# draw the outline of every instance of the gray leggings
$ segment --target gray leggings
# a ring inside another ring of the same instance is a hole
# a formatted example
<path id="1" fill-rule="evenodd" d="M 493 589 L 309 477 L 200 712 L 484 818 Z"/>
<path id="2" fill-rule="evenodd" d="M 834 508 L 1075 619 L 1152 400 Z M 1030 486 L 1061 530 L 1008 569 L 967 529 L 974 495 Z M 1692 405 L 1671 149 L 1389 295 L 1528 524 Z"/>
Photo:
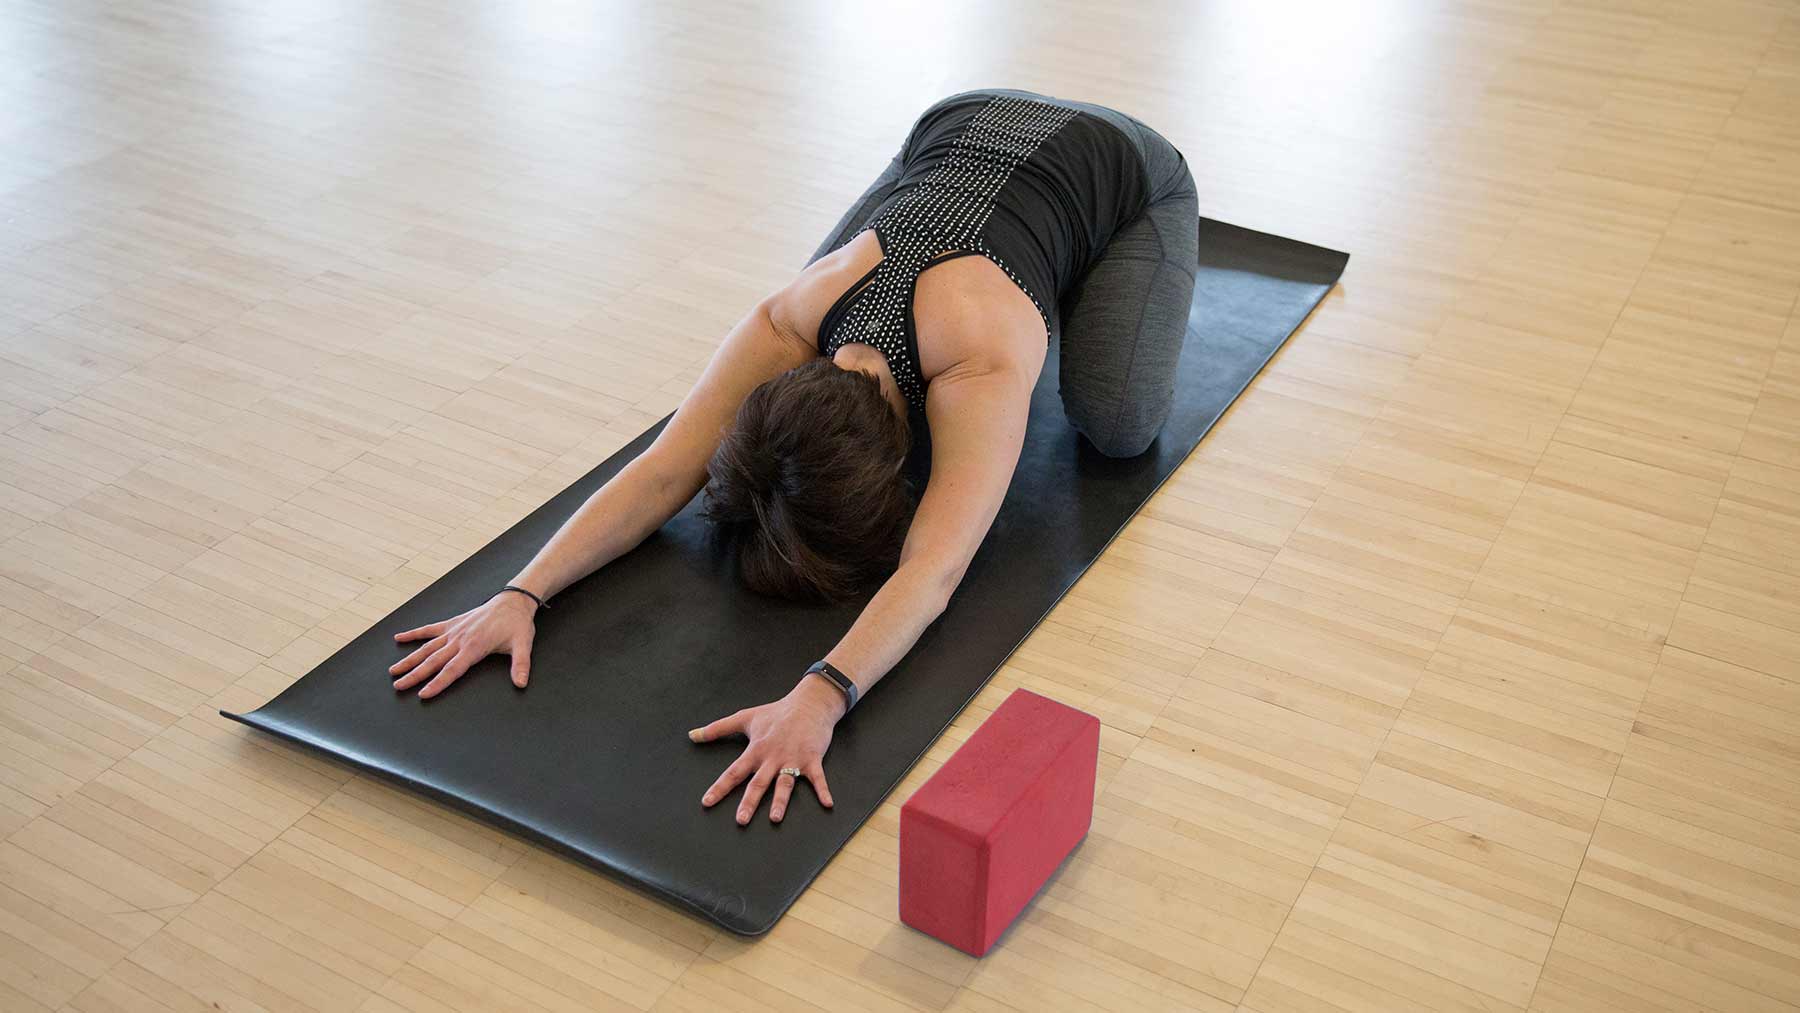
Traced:
<path id="1" fill-rule="evenodd" d="M 1105 107 L 1008 89 L 959 94 L 1010 95 L 1074 108 L 1117 125 L 1136 144 L 1146 171 L 1147 209 L 1119 229 L 1089 269 L 1062 297 L 1060 305 L 1060 394 L 1068 419 L 1104 455 L 1126 458 L 1144 452 L 1158 435 L 1172 405 L 1177 362 L 1183 345 L 1198 260 L 1198 206 L 1195 186 L 1183 156 L 1168 141 L 1135 118 Z M 832 252 L 858 232 L 893 191 L 902 172 L 911 139 L 839 221 L 807 263 Z"/>

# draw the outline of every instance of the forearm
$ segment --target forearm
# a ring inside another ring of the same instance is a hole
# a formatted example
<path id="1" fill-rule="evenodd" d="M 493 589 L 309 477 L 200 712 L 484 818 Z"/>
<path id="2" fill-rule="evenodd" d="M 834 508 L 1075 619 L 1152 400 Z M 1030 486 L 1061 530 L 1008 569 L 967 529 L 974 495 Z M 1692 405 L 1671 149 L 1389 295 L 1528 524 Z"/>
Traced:
<path id="1" fill-rule="evenodd" d="M 943 612 L 953 583 L 938 569 L 922 564 L 903 564 L 879 589 L 842 639 L 827 654 L 825 659 L 849 676 L 858 686 L 859 694 L 868 692 L 913 646 L 921 634 Z"/>
<path id="2" fill-rule="evenodd" d="M 687 504 L 697 491 L 692 484 L 657 474 L 644 456 L 638 457 L 589 497 L 568 519 L 511 582 L 548 598 L 632 549 Z"/>

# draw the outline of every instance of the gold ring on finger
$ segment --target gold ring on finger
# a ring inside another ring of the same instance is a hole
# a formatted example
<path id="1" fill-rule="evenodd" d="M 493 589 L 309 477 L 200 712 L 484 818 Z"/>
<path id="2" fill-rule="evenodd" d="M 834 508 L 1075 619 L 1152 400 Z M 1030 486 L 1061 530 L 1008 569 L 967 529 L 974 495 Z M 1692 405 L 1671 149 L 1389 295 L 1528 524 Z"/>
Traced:
<path id="1" fill-rule="evenodd" d="M 784 767 L 780 769 L 780 774 L 798 778 L 802 776 L 802 771 L 796 767 Z"/>

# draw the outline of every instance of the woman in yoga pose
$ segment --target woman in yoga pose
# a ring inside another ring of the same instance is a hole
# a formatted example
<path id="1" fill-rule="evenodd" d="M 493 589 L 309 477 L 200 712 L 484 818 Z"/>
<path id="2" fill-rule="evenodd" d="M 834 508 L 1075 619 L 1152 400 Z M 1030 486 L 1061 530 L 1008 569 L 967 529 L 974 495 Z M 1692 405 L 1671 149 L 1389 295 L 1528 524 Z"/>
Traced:
<path id="1" fill-rule="evenodd" d="M 924 112 L 889 165 L 843 217 L 802 272 L 736 324 L 656 441 L 583 503 L 504 591 L 467 613 L 396 635 L 398 642 L 426 641 L 391 669 L 395 688 L 435 696 L 488 654 L 508 653 L 514 685 L 527 686 L 535 612 L 556 593 L 636 546 L 705 489 L 707 515 L 736 547 L 740 576 L 752 589 L 780 595 L 837 598 L 880 584 L 844 637 L 779 700 L 721 718 L 689 733 L 694 742 L 744 735 L 749 745 L 705 792 L 700 803 L 711 807 L 748 780 L 735 817 L 746 825 L 772 788 L 769 818 L 781 821 L 798 778 L 807 778 L 823 805 L 832 805 L 822 763 L 838 720 L 901 658 L 945 607 L 997 513 L 1020 455 L 1031 395 L 1052 340 L 1061 352 L 1060 398 L 1073 425 L 1104 455 L 1133 456 L 1148 448 L 1168 415 L 1197 263 L 1197 198 L 1182 154 L 1142 122 L 1108 108 L 1018 91 L 990 90 L 951 95 Z M 908 471 L 929 434 L 928 476 L 917 498 Z"/>

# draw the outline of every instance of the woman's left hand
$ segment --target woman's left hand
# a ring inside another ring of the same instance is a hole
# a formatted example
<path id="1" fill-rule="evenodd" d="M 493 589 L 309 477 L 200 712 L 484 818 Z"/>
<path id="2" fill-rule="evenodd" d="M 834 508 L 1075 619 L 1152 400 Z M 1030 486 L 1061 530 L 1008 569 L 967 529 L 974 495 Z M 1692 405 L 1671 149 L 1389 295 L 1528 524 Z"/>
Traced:
<path id="1" fill-rule="evenodd" d="M 703 794 L 701 804 L 710 807 L 726 797 L 740 782 L 749 779 L 735 817 L 738 825 L 748 825 L 772 785 L 774 789 L 768 816 L 773 823 L 782 821 L 797 778 L 781 772 L 783 768 L 798 768 L 826 808 L 834 804 L 822 769 L 822 759 L 830 744 L 835 725 L 846 709 L 843 695 L 821 677 L 807 675 L 781 700 L 740 711 L 688 733 L 693 742 L 707 742 L 739 734 L 749 739 L 746 749 Z"/>

